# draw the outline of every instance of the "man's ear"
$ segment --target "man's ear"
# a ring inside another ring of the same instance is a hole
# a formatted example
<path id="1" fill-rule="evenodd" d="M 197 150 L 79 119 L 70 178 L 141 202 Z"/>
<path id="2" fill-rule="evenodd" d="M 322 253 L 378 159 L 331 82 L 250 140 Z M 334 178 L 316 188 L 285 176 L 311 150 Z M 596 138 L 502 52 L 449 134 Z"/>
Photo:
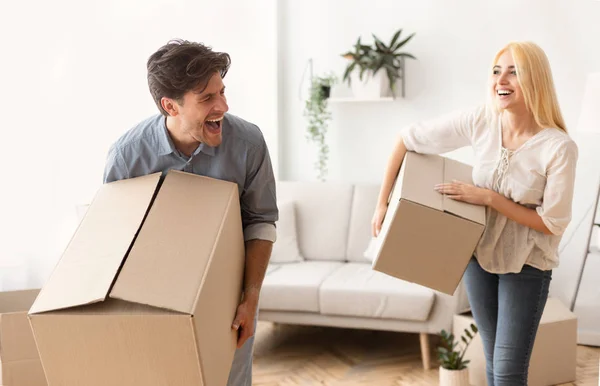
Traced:
<path id="1" fill-rule="evenodd" d="M 165 97 L 161 97 L 161 105 L 164 110 L 171 116 L 176 116 L 180 113 L 179 112 L 180 105 L 173 99 Z"/>

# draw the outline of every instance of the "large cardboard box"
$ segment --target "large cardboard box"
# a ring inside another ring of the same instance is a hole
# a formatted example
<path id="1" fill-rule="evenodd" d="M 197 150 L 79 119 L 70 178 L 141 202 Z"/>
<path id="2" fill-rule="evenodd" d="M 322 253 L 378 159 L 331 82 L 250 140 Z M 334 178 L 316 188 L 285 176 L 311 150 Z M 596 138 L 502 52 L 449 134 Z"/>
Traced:
<path id="1" fill-rule="evenodd" d="M 46 380 L 27 315 L 29 309 L 33 303 L 40 290 L 31 290 L 0 292 L 0 386 L 47 386 Z"/>
<path id="2" fill-rule="evenodd" d="M 556 298 L 548 298 L 537 333 L 530 362 L 528 381 L 528 386 L 547 386 L 573 382 L 576 376 L 577 324 L 576 316 Z M 472 361 L 468 364 L 470 384 L 474 386 L 487 386 L 486 366 L 481 336 L 477 334 L 465 353 L 465 359 Z M 470 314 L 454 315 L 453 332 L 455 336 L 459 336 L 474 320 Z"/>
<path id="3" fill-rule="evenodd" d="M 160 173 L 106 184 L 98 192 L 55 269 L 30 310 L 29 316 L 48 381 L 50 385 L 73 386 L 141 385 L 216 386 L 225 385 L 236 348 L 237 334 L 231 327 L 241 295 L 244 266 L 244 246 L 238 187 L 233 183 L 171 170 L 162 182 Z"/>
<path id="4" fill-rule="evenodd" d="M 434 185 L 455 180 L 472 183 L 471 166 L 437 155 L 426 155 L 408 152 L 403 162 L 394 186 L 380 233 L 375 240 L 376 248 L 373 264 L 373 269 L 401 279 L 419 284 L 452 295 L 461 279 L 468 263 L 485 228 L 485 207 L 470 204 L 450 199 L 434 190 Z"/>

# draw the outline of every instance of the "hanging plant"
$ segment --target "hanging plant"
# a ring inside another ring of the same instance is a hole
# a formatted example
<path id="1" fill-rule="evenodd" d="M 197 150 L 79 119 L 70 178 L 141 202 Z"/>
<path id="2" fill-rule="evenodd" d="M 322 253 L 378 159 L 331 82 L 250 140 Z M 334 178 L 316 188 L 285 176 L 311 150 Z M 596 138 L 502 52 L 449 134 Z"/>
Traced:
<path id="1" fill-rule="evenodd" d="M 325 76 L 317 76 L 312 79 L 311 83 L 309 96 L 305 103 L 304 115 L 307 119 L 307 139 L 318 146 L 318 157 L 315 163 L 315 167 L 318 173 L 318 180 L 325 181 L 327 173 L 327 165 L 329 150 L 326 140 L 326 135 L 329 122 L 331 119 L 331 114 L 328 108 L 328 100 L 332 85 L 336 82 L 336 78 L 332 73 Z"/>

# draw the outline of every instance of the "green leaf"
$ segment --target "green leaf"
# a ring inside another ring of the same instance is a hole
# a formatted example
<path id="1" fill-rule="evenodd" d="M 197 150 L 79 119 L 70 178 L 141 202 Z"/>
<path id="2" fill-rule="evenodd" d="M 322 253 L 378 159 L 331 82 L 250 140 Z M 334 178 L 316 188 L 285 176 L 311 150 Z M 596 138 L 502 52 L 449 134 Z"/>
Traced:
<path id="1" fill-rule="evenodd" d="M 385 45 L 376 35 L 372 34 L 374 40 L 376 45 L 381 45 L 381 46 L 385 47 Z"/>
<path id="2" fill-rule="evenodd" d="M 412 34 L 403 40 L 397 43 L 396 46 L 392 47 L 392 51 L 396 51 L 410 41 L 415 35 L 415 33 Z"/>
<path id="3" fill-rule="evenodd" d="M 381 51 L 384 52 L 388 51 L 387 50 L 387 46 L 386 48 L 383 43 L 379 42 L 375 42 L 376 48 Z"/>
<path id="4" fill-rule="evenodd" d="M 397 67 L 392 64 L 384 64 L 384 67 L 396 77 L 398 76 L 398 71 Z"/>
<path id="5" fill-rule="evenodd" d="M 362 82 L 363 79 L 363 76 L 366 70 L 366 68 L 361 68 L 359 74 L 359 78 Z"/>
<path id="6" fill-rule="evenodd" d="M 405 53 L 398 53 L 393 55 L 396 57 L 406 57 L 411 58 L 416 60 L 416 57 L 411 54 Z"/>
<path id="7" fill-rule="evenodd" d="M 392 38 L 390 45 L 390 47 L 393 47 L 400 35 L 402 31 L 402 29 L 399 29 L 394 35 Z"/>
<path id="8" fill-rule="evenodd" d="M 351 81 L 350 75 L 354 69 L 356 65 L 355 61 L 354 63 L 351 63 L 346 69 L 343 75 L 343 81 L 348 81 L 348 85 L 350 85 Z"/>

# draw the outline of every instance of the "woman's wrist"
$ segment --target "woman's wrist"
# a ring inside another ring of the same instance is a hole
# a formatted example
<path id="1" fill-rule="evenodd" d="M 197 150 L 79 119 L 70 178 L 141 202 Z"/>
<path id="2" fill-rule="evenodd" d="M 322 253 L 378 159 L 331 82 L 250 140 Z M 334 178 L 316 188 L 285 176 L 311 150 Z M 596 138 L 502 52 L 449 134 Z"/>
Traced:
<path id="1" fill-rule="evenodd" d="M 486 206 L 488 206 L 492 208 L 495 208 L 495 205 L 497 201 L 499 194 L 492 190 L 488 190 L 487 193 L 485 201 Z"/>

